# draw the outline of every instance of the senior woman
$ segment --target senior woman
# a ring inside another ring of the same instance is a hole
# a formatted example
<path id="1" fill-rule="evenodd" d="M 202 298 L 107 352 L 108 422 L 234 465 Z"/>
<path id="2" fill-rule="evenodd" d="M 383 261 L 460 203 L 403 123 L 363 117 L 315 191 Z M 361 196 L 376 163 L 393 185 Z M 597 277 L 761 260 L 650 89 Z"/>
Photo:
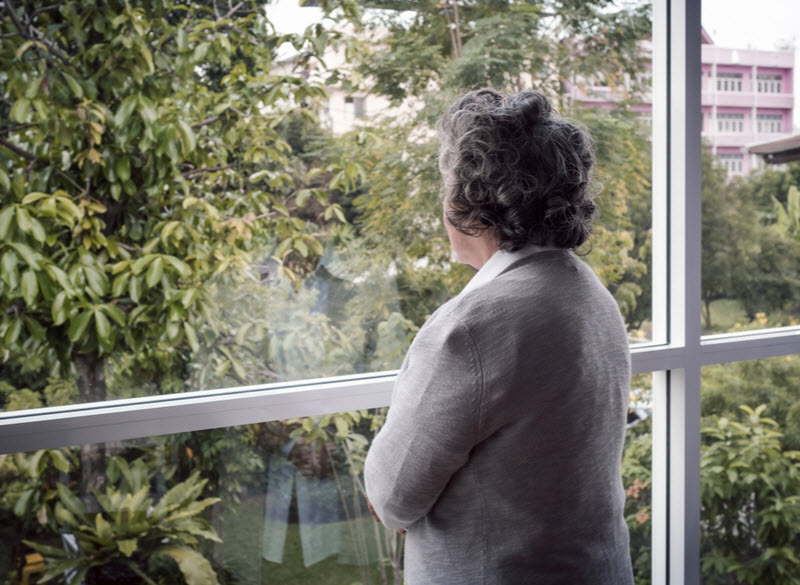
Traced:
<path id="1" fill-rule="evenodd" d="M 365 464 L 366 491 L 378 517 L 387 527 L 406 531 L 405 585 L 626 585 L 633 582 L 620 469 L 629 391 L 630 368 L 626 331 L 615 301 L 590 269 L 572 251 L 587 239 L 595 209 L 592 199 L 593 144 L 585 131 L 560 117 L 541 93 L 530 91 L 508 96 L 485 88 L 460 98 L 440 120 L 440 164 L 444 185 L 444 221 L 456 259 L 479 270 L 463 291 L 436 311 L 415 336 L 398 376 L 386 423 L 373 442 Z"/>

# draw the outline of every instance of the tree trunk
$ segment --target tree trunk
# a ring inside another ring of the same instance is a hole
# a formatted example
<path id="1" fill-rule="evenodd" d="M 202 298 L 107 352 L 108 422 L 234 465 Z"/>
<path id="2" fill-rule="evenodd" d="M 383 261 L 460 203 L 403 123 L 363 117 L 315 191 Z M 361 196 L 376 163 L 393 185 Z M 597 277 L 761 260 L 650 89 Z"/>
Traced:
<path id="1" fill-rule="evenodd" d="M 705 325 L 705 329 L 709 332 L 711 331 L 712 327 L 711 315 L 711 311 L 710 307 L 711 301 L 705 298 L 704 303 L 704 309 L 703 314 Z"/>
<path id="2" fill-rule="evenodd" d="M 78 354 L 74 356 L 77 373 L 77 383 L 80 399 L 82 403 L 106 401 L 106 384 L 104 368 L 105 360 L 95 351 L 87 354 Z M 105 444 L 87 444 L 81 446 L 81 472 L 80 495 L 88 507 L 92 509 L 94 500 L 90 496 L 93 490 L 101 490 L 105 482 Z"/>

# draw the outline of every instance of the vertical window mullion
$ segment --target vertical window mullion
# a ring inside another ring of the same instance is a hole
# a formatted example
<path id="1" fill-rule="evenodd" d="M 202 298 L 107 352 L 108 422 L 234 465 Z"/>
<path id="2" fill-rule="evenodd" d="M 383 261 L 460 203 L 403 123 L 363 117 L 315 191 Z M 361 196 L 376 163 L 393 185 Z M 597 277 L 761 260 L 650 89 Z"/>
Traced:
<path id="1" fill-rule="evenodd" d="M 670 114 L 670 188 L 669 192 L 671 223 L 669 238 L 670 254 L 670 340 L 684 347 L 683 368 L 669 372 L 668 383 L 667 429 L 669 456 L 667 485 L 669 585 L 700 585 L 700 391 L 701 355 L 700 347 L 701 279 L 700 253 L 701 249 L 701 140 L 698 117 L 701 110 L 700 3 L 693 0 L 668 0 L 670 4 L 669 16 L 670 38 L 669 72 L 670 80 L 669 110 Z"/>

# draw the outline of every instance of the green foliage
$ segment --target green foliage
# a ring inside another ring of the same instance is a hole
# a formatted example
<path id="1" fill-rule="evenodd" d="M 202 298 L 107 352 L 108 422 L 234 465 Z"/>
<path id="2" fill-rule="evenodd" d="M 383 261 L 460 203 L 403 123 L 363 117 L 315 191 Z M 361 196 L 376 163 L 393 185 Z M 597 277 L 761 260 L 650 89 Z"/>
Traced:
<path id="1" fill-rule="evenodd" d="M 74 552 L 35 542 L 26 543 L 45 556 L 48 570 L 41 581 L 59 578 L 76 584 L 88 575 L 110 565 L 125 565 L 145 583 L 154 583 L 146 574 L 150 557 L 164 555 L 173 558 L 178 564 L 187 585 L 204 585 L 218 583 L 210 563 L 196 550 L 201 541 L 221 542 L 215 531 L 200 514 L 220 499 L 216 498 L 200 499 L 205 483 L 196 473 L 169 489 L 157 502 L 151 497 L 150 479 L 153 473 L 141 458 L 129 463 L 119 457 L 112 457 L 107 466 L 107 484 L 104 492 L 96 494 L 101 511 L 94 515 L 89 512 L 84 502 L 62 483 L 57 484 L 58 497 L 53 510 L 60 529 L 74 535 L 78 550 Z"/>
<path id="2" fill-rule="evenodd" d="M 713 331 L 710 306 L 712 301 L 727 298 L 741 301 L 750 320 L 755 320 L 758 313 L 797 308 L 800 301 L 800 270 L 795 259 L 800 251 L 800 241 L 789 236 L 790 227 L 780 227 L 789 220 L 786 212 L 781 216 L 782 205 L 776 199 L 763 203 L 763 183 L 769 178 L 769 184 L 775 183 L 775 171 L 752 175 L 743 180 L 728 181 L 725 171 L 710 152 L 704 151 L 702 162 L 703 181 L 702 186 L 703 209 L 702 222 L 702 288 L 704 328 Z M 788 218 L 776 225 L 776 217 Z M 771 197 L 782 196 L 776 190 Z"/>
<path id="3" fill-rule="evenodd" d="M 53 371 L 69 372 L 80 355 L 102 370 L 107 355 L 131 352 L 141 357 L 177 349 L 177 366 L 199 352 L 212 372 L 227 366 L 244 382 L 249 377 L 222 340 L 236 337 L 241 323 L 229 321 L 214 308 L 217 288 L 260 276 L 252 266 L 272 256 L 277 271 L 293 278 L 321 254 L 316 224 L 299 216 L 307 200 L 302 194 L 317 170 L 290 165 L 291 148 L 276 128 L 289 116 L 314 117 L 309 106 L 325 96 L 324 88 L 299 76 L 274 72 L 276 47 L 287 41 L 302 49 L 306 60 L 321 55 L 334 33 L 277 36 L 257 3 L 241 3 L 222 16 L 210 6 L 158 1 L 131 6 L 125 2 L 8 6 L 2 21 L 0 101 L 11 113 L 0 129 L 0 185 L 4 190 L 0 203 L 0 335 L 4 339 L 5 360 L 38 358 Z M 340 208 L 326 203 L 326 191 L 315 190 L 322 221 L 340 221 Z M 77 372 L 83 400 L 104 398 L 88 394 L 87 384 L 102 385 L 102 376 L 87 381 Z M 355 13 L 346 2 L 330 2 L 328 8 L 343 4 L 352 17 Z"/>
<path id="4" fill-rule="evenodd" d="M 706 419 L 702 429 L 705 439 L 701 464 L 701 488 L 703 531 L 702 552 L 702 568 L 705 583 L 735 584 L 796 583 L 800 580 L 800 562 L 796 555 L 800 542 L 796 528 L 800 518 L 800 451 L 782 451 L 777 422 L 761 416 L 767 406 L 761 405 L 754 410 L 746 406 L 740 407 L 744 414 L 741 423 L 721 416 Z"/>
<path id="5" fill-rule="evenodd" d="M 0 456 L 0 481 L 3 488 L 0 500 L 0 509 L 9 510 L 21 521 L 20 532 L 29 537 L 49 531 L 57 530 L 59 523 L 56 513 L 57 495 L 56 487 L 59 475 L 68 473 L 75 468 L 77 463 L 75 455 L 67 449 L 54 449 Z"/>

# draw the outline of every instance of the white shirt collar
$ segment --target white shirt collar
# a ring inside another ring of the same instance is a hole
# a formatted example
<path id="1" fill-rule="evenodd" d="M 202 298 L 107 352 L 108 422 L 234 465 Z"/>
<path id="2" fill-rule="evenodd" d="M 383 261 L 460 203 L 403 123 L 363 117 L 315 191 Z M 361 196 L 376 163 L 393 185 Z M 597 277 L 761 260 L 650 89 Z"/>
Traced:
<path id="1" fill-rule="evenodd" d="M 528 244 L 528 245 L 514 252 L 509 252 L 502 250 L 495 252 L 473 277 L 461 292 L 459 296 L 466 294 L 482 286 L 490 281 L 500 274 L 513 263 L 532 254 L 548 250 L 557 249 L 551 246 L 543 246 L 535 244 Z"/>

